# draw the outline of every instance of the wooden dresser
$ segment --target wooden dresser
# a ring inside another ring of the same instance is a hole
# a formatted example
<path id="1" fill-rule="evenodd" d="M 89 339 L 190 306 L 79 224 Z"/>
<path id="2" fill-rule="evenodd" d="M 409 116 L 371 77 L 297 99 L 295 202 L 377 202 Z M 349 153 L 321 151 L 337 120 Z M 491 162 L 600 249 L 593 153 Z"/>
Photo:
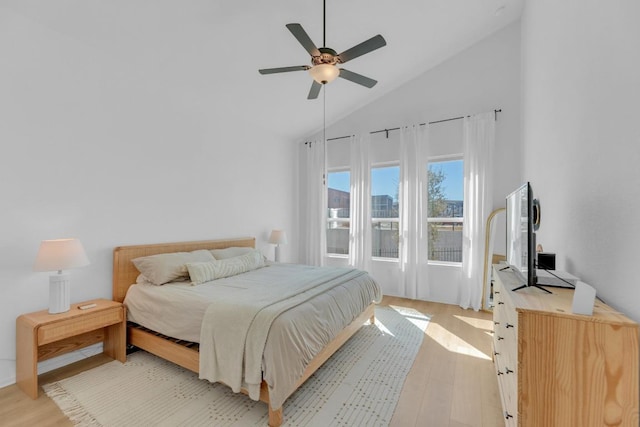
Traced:
<path id="1" fill-rule="evenodd" d="M 572 310 L 573 289 L 549 288 L 554 294 L 547 294 L 535 287 L 511 291 L 521 284 L 510 270 L 499 271 L 505 265 L 494 265 L 494 361 L 504 412 L 506 426 L 634 426 L 639 426 L 639 335 L 638 324 L 601 302 L 596 301 L 593 316 L 575 315 Z"/>

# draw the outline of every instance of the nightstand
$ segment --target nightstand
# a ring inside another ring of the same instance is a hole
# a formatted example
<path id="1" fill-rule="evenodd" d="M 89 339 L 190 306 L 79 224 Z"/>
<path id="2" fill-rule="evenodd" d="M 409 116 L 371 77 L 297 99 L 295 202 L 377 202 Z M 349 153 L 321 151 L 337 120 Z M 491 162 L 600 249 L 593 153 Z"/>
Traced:
<path id="1" fill-rule="evenodd" d="M 16 322 L 16 381 L 19 387 L 34 400 L 38 397 L 38 380 L 37 363 L 99 342 L 104 342 L 104 353 L 112 358 L 124 363 L 126 359 L 126 312 L 123 303 L 102 299 L 98 299 L 71 305 L 69 312 L 49 315 L 48 309 L 19 316 Z M 81 309 L 78 307 L 95 304 L 94 308 Z"/>

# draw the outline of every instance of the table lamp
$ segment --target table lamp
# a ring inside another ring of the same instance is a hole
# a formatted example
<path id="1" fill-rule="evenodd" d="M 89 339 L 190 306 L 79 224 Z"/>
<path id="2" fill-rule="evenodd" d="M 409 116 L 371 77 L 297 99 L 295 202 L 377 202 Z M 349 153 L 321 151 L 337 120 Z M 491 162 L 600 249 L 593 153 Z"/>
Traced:
<path id="1" fill-rule="evenodd" d="M 287 239 L 286 234 L 283 230 L 272 230 L 268 243 L 275 244 L 275 259 L 274 257 L 275 262 L 280 262 L 280 245 L 287 243 Z"/>
<path id="2" fill-rule="evenodd" d="M 63 273 L 63 271 L 88 265 L 89 261 L 84 250 L 82 245 L 78 239 L 71 238 L 67 239 L 44 240 L 41 242 L 34 266 L 34 271 L 44 272 L 45 271 L 58 271 L 50 276 L 49 287 L 49 314 L 62 313 L 68 311 L 70 307 L 70 281 L 69 274 Z"/>

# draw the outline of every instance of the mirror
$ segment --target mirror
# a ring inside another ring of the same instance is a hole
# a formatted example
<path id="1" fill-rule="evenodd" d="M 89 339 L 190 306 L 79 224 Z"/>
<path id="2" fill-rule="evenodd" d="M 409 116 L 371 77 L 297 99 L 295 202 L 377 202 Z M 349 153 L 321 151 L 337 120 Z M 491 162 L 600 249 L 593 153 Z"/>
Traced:
<path id="1" fill-rule="evenodd" d="M 503 255 L 497 255 L 493 253 L 494 249 L 495 235 L 497 219 L 505 214 L 506 210 L 505 208 L 500 208 L 493 211 L 489 216 L 486 223 L 485 232 L 485 247 L 484 262 L 483 285 L 482 310 L 492 310 L 493 306 L 492 281 L 491 275 L 492 273 L 492 265 L 507 258 Z"/>

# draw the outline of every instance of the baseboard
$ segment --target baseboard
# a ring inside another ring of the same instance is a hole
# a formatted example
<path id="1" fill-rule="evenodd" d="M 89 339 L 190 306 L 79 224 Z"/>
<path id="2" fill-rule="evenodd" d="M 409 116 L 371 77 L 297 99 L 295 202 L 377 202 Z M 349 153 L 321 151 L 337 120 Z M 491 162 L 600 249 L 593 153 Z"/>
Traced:
<path id="1" fill-rule="evenodd" d="M 39 375 L 59 368 L 78 361 L 94 356 L 103 352 L 103 343 L 98 343 L 79 350 L 54 358 L 38 363 L 38 373 Z M 0 378 L 0 388 L 6 387 L 16 383 L 16 379 L 15 374 L 4 378 Z M 15 361 L 11 363 L 15 365 Z"/>
<path id="2" fill-rule="evenodd" d="M 13 376 L 7 377 L 9 378 L 0 379 L 0 388 L 3 388 L 12 385 L 16 383 L 16 378 L 14 374 Z"/>

